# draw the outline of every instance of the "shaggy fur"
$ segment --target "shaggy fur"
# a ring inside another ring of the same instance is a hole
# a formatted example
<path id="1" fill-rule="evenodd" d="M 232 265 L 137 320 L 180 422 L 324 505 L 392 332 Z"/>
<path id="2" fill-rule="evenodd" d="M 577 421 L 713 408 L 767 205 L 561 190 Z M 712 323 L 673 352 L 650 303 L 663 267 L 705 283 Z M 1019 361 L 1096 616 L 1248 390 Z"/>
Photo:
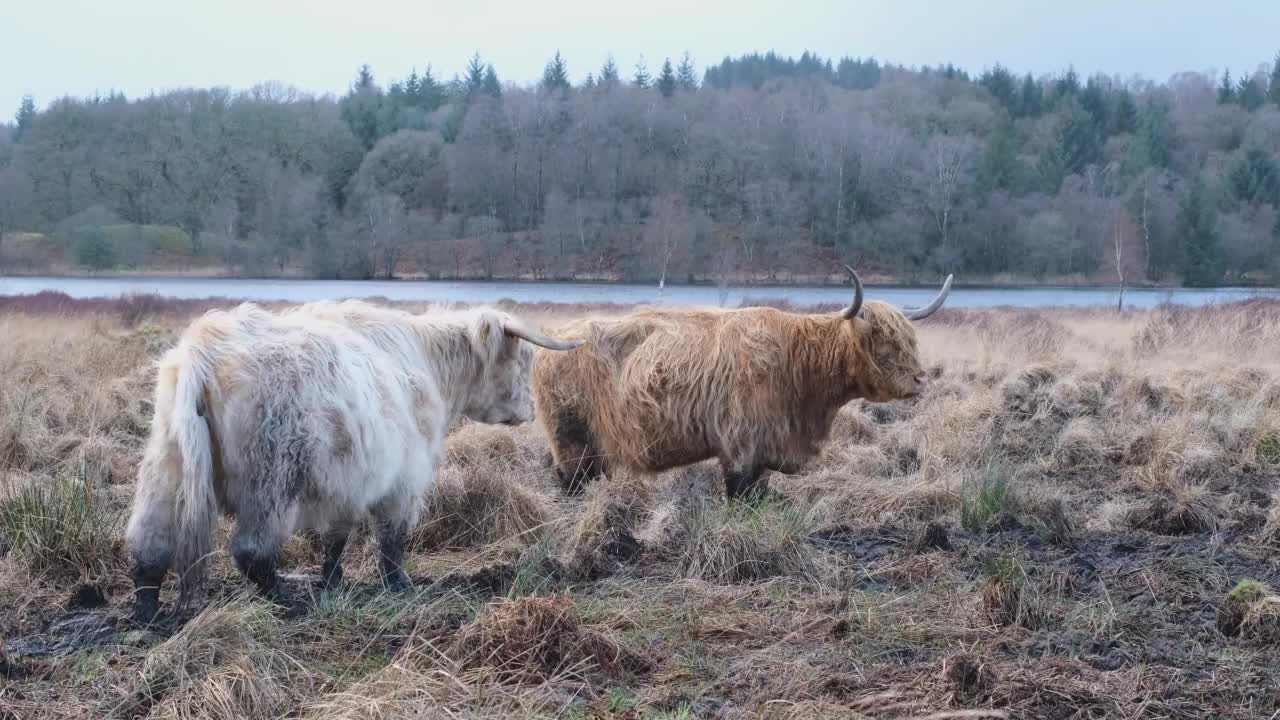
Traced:
<path id="1" fill-rule="evenodd" d="M 399 566 L 407 531 L 416 521 L 422 496 L 430 489 L 448 428 L 460 415 L 485 423 L 517 424 L 531 419 L 533 408 L 527 384 L 532 348 L 515 337 L 513 328 L 526 329 L 507 314 L 493 310 L 435 311 L 419 315 L 354 301 L 322 301 L 274 314 L 248 303 L 229 311 L 211 311 L 191 324 L 175 347 L 161 358 L 155 390 L 155 414 L 142 463 L 127 538 L 133 562 L 138 616 L 149 620 L 158 610 L 158 589 L 171 564 L 181 578 L 182 602 L 189 605 L 198 597 L 217 510 L 237 516 L 231 551 L 242 571 L 272 598 L 282 596 L 275 566 L 278 549 L 296 529 L 319 530 L 328 541 L 322 580 L 333 583 L 341 577 L 340 556 L 353 525 L 368 511 L 376 521 L 386 584 L 398 588 L 409 583 Z"/>
<path id="2" fill-rule="evenodd" d="M 920 365 L 914 328 L 899 310 L 881 302 L 866 302 L 859 316 L 848 320 L 838 315 L 799 315 L 770 308 L 722 309 L 642 309 L 622 317 L 579 321 L 562 329 L 566 336 L 586 340 L 584 347 L 564 354 L 537 353 L 532 378 L 538 415 L 548 434 L 557 473 L 568 491 L 614 467 L 653 473 L 712 458 L 720 459 L 730 497 L 765 487 L 756 481 L 764 470 L 792 474 L 817 454 L 840 407 L 856 397 L 881 402 L 918 395 L 926 379 Z"/>

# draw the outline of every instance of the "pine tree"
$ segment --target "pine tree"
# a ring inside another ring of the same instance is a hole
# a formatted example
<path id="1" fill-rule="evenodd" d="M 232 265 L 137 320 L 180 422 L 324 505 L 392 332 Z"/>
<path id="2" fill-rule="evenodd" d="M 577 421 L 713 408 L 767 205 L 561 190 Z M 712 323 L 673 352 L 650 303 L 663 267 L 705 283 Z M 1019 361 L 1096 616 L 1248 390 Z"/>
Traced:
<path id="1" fill-rule="evenodd" d="M 468 99 L 473 98 L 482 91 L 485 73 L 485 66 L 478 52 L 473 55 L 466 68 L 463 82 L 465 95 Z"/>
<path id="2" fill-rule="evenodd" d="M 418 92 L 420 105 L 429 111 L 433 111 L 443 104 L 444 90 L 434 77 L 429 63 L 418 81 Z"/>
<path id="3" fill-rule="evenodd" d="M 1270 75 L 1268 93 L 1268 99 L 1276 105 L 1280 105 L 1280 53 L 1278 53 L 1276 58 Z"/>
<path id="4" fill-rule="evenodd" d="M 1232 82 L 1229 69 L 1224 74 L 1223 78 L 1218 90 L 1218 94 L 1217 98 L 1218 104 L 1227 104 L 1235 101 L 1235 87 Z"/>
<path id="5" fill-rule="evenodd" d="M 1065 97 L 1077 95 L 1080 91 L 1079 78 L 1073 67 L 1069 67 L 1065 74 L 1055 82 L 1053 99 L 1054 103 L 1061 102 Z"/>
<path id="6" fill-rule="evenodd" d="M 593 74 L 588 72 L 582 84 L 582 89 L 589 91 L 596 89 L 597 83 Z"/>
<path id="7" fill-rule="evenodd" d="M 481 92 L 485 95 L 495 98 L 501 97 L 502 93 L 501 85 L 495 69 L 493 65 L 489 63 L 486 67 L 481 87 Z"/>
<path id="8" fill-rule="evenodd" d="M 26 94 L 23 98 L 15 117 L 16 125 L 13 137 L 15 143 L 20 142 L 23 136 L 30 128 L 36 117 L 36 110 L 32 96 Z"/>
<path id="9" fill-rule="evenodd" d="M 669 58 L 664 60 L 656 85 L 657 88 L 663 97 L 670 98 L 674 94 L 677 84 L 676 76 Z"/>
<path id="10" fill-rule="evenodd" d="M 1237 89 L 1237 102 L 1248 111 L 1252 112 L 1266 103 L 1266 94 L 1260 83 L 1250 76 L 1245 76 L 1240 79 Z"/>
<path id="11" fill-rule="evenodd" d="M 419 96 L 419 90 L 420 80 L 415 68 L 406 80 L 403 87 L 404 92 L 410 99 L 410 103 L 416 103 Z"/>
<path id="12" fill-rule="evenodd" d="M 1150 100 L 1140 114 L 1137 128 L 1128 163 L 1128 171 L 1135 176 L 1150 167 L 1164 167 L 1168 165 L 1172 130 L 1168 116 L 1169 110 L 1165 103 L 1155 100 Z"/>
<path id="13" fill-rule="evenodd" d="M 364 64 L 359 68 L 357 78 L 353 87 L 357 91 L 370 89 L 374 87 L 375 81 L 371 68 L 368 64 Z"/>
<path id="14" fill-rule="evenodd" d="M 1018 111 L 1023 117 L 1038 117 L 1043 111 L 1043 90 L 1039 83 L 1035 81 L 1031 74 L 1027 73 L 1024 77 L 1019 96 Z"/>
<path id="15" fill-rule="evenodd" d="M 1136 130 L 1138 121 L 1138 111 L 1131 92 L 1127 88 L 1123 88 L 1114 94 L 1113 105 L 1110 112 L 1111 127 L 1110 132 L 1114 134 L 1131 133 Z"/>
<path id="16" fill-rule="evenodd" d="M 546 64 L 541 84 L 543 89 L 548 92 L 564 92 L 570 89 L 570 83 L 568 75 L 567 66 L 558 50 L 553 59 Z"/>
<path id="17" fill-rule="evenodd" d="M 607 91 L 617 87 L 620 83 L 620 79 L 617 67 L 612 56 L 613 55 L 609 55 L 601 69 L 599 75 L 599 86 L 603 89 Z"/>
<path id="18" fill-rule="evenodd" d="M 1002 113 L 988 138 L 978 165 L 978 185 L 985 191 L 999 189 L 1006 190 L 1011 189 L 1017 167 L 1017 158 L 1013 130 L 1013 120 L 1008 114 Z"/>
<path id="19" fill-rule="evenodd" d="M 1181 204 L 1178 215 L 1178 236 L 1184 256 L 1183 275 L 1185 284 L 1195 286 L 1207 286 L 1217 284 L 1222 278 L 1221 256 L 1216 228 L 1216 214 L 1214 203 L 1210 201 L 1203 177 L 1197 174 L 1192 180 Z"/>
<path id="20" fill-rule="evenodd" d="M 978 83 L 988 90 L 994 99 L 1005 109 L 1012 111 L 1016 98 L 1016 93 L 1014 76 L 1005 68 L 997 63 L 994 67 L 983 74 Z"/>
<path id="21" fill-rule="evenodd" d="M 684 54 L 676 72 L 677 84 L 682 91 L 692 92 L 698 89 L 698 80 L 696 76 L 696 72 L 689 52 L 687 50 Z"/>
<path id="22" fill-rule="evenodd" d="M 645 63 L 644 56 L 641 55 L 635 67 L 635 71 L 633 77 L 633 84 L 638 88 L 648 88 L 650 84 L 651 78 L 647 70 Z"/>

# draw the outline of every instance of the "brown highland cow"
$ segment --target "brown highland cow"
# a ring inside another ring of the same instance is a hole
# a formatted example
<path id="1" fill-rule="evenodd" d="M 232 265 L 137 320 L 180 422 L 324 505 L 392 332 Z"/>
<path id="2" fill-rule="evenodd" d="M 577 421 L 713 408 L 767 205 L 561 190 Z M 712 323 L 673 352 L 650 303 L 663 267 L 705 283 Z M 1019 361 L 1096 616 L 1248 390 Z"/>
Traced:
<path id="1" fill-rule="evenodd" d="M 562 335 L 586 342 L 571 352 L 537 351 L 532 377 L 536 411 L 549 436 L 554 467 L 566 492 L 579 492 L 583 482 L 607 474 L 611 467 L 656 473 L 712 458 L 720 460 L 729 498 L 766 489 L 760 475 L 769 470 L 791 475 L 819 453 L 839 408 L 857 397 L 879 402 L 916 397 L 928 380 L 921 366 L 912 321 L 924 319 L 943 306 L 953 279 L 948 276 L 940 293 L 925 307 L 904 312 L 880 301 L 863 302 L 863 288 L 855 272 L 846 266 L 854 283 L 853 304 L 834 314 L 799 314 L 763 307 L 728 310 L 713 308 L 643 308 L 621 317 L 586 319 L 565 326 Z"/>

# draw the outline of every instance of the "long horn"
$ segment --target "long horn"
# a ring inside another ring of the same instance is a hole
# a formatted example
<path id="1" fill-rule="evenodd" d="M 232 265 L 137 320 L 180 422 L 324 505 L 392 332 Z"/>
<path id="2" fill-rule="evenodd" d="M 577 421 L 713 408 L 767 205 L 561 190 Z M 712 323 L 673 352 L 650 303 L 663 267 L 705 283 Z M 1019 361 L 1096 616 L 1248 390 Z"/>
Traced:
<path id="1" fill-rule="evenodd" d="M 935 298 L 927 305 L 923 307 L 914 309 L 904 309 L 904 313 L 909 320 L 916 321 L 925 319 L 940 309 L 945 302 L 950 292 L 953 276 L 949 274 L 946 279 L 942 288 Z"/>
<path id="2" fill-rule="evenodd" d="M 842 317 L 845 319 L 851 319 L 859 315 L 861 311 L 863 303 L 863 287 L 857 274 L 847 263 L 844 267 L 851 277 L 854 284 L 854 292 L 852 304 L 842 311 Z"/>
<path id="3" fill-rule="evenodd" d="M 534 344 L 548 349 L 560 351 L 570 350 L 582 345 L 584 341 L 570 340 L 562 340 L 548 336 L 531 327 L 526 323 L 517 319 L 511 319 L 504 326 L 504 332 L 508 335 L 520 338 Z"/>

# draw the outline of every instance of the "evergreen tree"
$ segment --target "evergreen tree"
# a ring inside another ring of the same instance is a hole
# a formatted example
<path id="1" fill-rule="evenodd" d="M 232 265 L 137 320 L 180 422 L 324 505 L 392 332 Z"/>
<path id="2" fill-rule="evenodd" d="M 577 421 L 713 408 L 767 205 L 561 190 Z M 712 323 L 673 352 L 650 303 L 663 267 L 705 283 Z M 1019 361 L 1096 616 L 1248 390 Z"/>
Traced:
<path id="1" fill-rule="evenodd" d="M 1110 126 L 1107 89 L 1102 80 L 1095 76 L 1089 78 L 1080 96 L 1080 105 L 1091 117 L 1096 131 L 1101 138 L 1105 136 Z"/>
<path id="2" fill-rule="evenodd" d="M 635 71 L 633 77 L 633 84 L 638 88 L 648 88 L 650 84 L 651 78 L 647 70 L 645 63 L 644 56 L 641 55 L 635 67 Z"/>
<path id="3" fill-rule="evenodd" d="M 676 78 L 679 88 L 683 91 L 691 92 L 698 89 L 698 81 L 693 63 L 690 54 L 686 50 L 676 71 Z"/>
<path id="4" fill-rule="evenodd" d="M 669 58 L 665 59 L 656 83 L 657 88 L 663 97 L 671 98 L 674 93 L 677 85 L 676 77 Z"/>
<path id="5" fill-rule="evenodd" d="M 1227 104 L 1235 101 L 1235 87 L 1231 80 L 1229 68 L 1224 74 L 1223 78 L 1218 90 L 1218 94 L 1217 98 L 1218 104 Z"/>
<path id="6" fill-rule="evenodd" d="M 597 83 L 593 74 L 588 72 L 582 84 L 582 89 L 589 91 L 596 89 Z"/>
<path id="7" fill-rule="evenodd" d="M 996 101 L 1004 108 L 1010 111 L 1014 109 L 1017 93 L 1016 82 L 1013 75 L 1005 68 L 997 63 L 992 69 L 985 72 L 978 83 L 988 90 Z"/>
<path id="8" fill-rule="evenodd" d="M 1043 91 L 1039 83 L 1034 80 L 1031 74 L 1027 73 L 1024 77 L 1019 95 L 1018 112 L 1025 117 L 1038 117 L 1043 111 Z"/>
<path id="9" fill-rule="evenodd" d="M 1213 202 L 1209 198 L 1203 177 L 1198 174 L 1193 177 L 1179 209 L 1177 224 L 1177 234 L 1183 254 L 1183 275 L 1185 284 L 1193 286 L 1209 286 L 1220 282 L 1222 277 L 1221 256 L 1216 228 L 1216 213 Z"/>
<path id="10" fill-rule="evenodd" d="M 468 99 L 472 99 L 482 91 L 485 77 L 485 66 L 478 52 L 473 55 L 466 68 L 463 81 L 463 91 Z"/>
<path id="11" fill-rule="evenodd" d="M 502 94 L 501 84 L 495 70 L 494 65 L 490 64 L 486 66 L 483 80 L 481 86 L 481 92 L 485 95 L 495 98 L 500 98 Z"/>
<path id="12" fill-rule="evenodd" d="M 356 81 L 353 88 L 358 91 L 363 90 L 367 90 L 373 88 L 375 84 L 374 76 L 370 66 L 364 63 L 359 69 Z"/>
<path id="13" fill-rule="evenodd" d="M 1248 111 L 1253 112 L 1266 103 L 1266 94 L 1260 83 L 1251 76 L 1245 76 L 1240 79 L 1237 91 L 1237 102 Z"/>
<path id="14" fill-rule="evenodd" d="M 418 88 L 419 104 L 429 111 L 433 111 L 443 104 L 444 89 L 434 78 L 429 63 L 418 81 Z"/>
<path id="15" fill-rule="evenodd" d="M 15 143 L 20 142 L 23 136 L 30 128 L 36 117 L 36 110 L 32 96 L 27 95 L 22 98 L 20 106 L 15 116 L 16 125 L 13 137 Z"/>
<path id="16" fill-rule="evenodd" d="M 558 50 L 553 59 L 546 64 L 541 84 L 543 89 L 548 92 L 567 92 L 570 88 L 570 83 L 568 75 L 567 66 Z"/>
<path id="17" fill-rule="evenodd" d="M 1084 110 L 1080 102 L 1075 98 L 1068 96 L 1063 107 L 1059 124 L 1052 145 L 1041 158 L 1040 170 L 1045 190 L 1056 194 L 1064 177 L 1081 172 L 1100 157 L 1102 143 L 1092 116 Z"/>
<path id="18" fill-rule="evenodd" d="M 1169 118 L 1169 108 L 1162 102 L 1153 100 L 1148 102 L 1140 114 L 1137 129 L 1128 162 L 1128 171 L 1135 175 L 1150 167 L 1164 167 L 1168 165 L 1172 130 Z"/>
<path id="19" fill-rule="evenodd" d="M 1255 205 L 1265 203 L 1280 205 L 1280 168 L 1270 154 L 1262 148 L 1255 146 L 1243 151 L 1232 164 L 1228 176 L 1228 183 L 1232 196 L 1239 202 Z"/>
<path id="20" fill-rule="evenodd" d="M 1080 91 L 1080 87 L 1079 78 L 1073 67 L 1069 67 L 1065 74 L 1056 81 L 1054 85 L 1054 93 L 1053 100 L 1055 104 L 1061 102 L 1067 97 L 1077 95 Z"/>
<path id="21" fill-rule="evenodd" d="M 1002 113 L 988 138 L 978 165 L 978 180 L 980 188 L 987 192 L 997 189 L 1009 190 L 1012 186 L 1017 166 L 1017 161 L 1012 118 L 1007 114 Z"/>
<path id="22" fill-rule="evenodd" d="M 1114 134 L 1131 133 L 1137 129 L 1138 119 L 1138 111 L 1131 92 L 1125 87 L 1114 93 L 1113 104 L 1109 114 L 1111 124 L 1110 133 Z"/>
<path id="23" fill-rule="evenodd" d="M 599 75 L 599 86 L 603 89 L 607 91 L 617 87 L 620 83 L 620 79 L 618 69 L 611 54 L 609 55 L 601 69 Z"/>
<path id="24" fill-rule="evenodd" d="M 1280 105 L 1280 53 L 1278 53 L 1273 65 L 1273 68 L 1270 75 L 1268 93 L 1268 99 L 1276 105 Z"/>

